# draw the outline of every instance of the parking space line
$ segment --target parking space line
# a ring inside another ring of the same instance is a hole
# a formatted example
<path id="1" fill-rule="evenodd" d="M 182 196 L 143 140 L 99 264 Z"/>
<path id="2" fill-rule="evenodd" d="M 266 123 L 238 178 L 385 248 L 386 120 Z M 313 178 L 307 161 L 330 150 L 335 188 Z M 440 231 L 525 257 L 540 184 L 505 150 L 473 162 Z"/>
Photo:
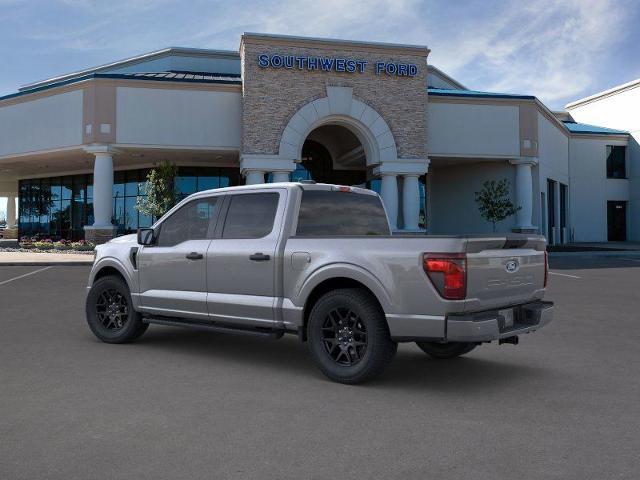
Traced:
<path id="1" fill-rule="evenodd" d="M 582 277 L 574 275 L 560 273 L 549 271 L 549 274 L 555 275 L 562 276 L 579 279 L 582 278 Z"/>
<path id="2" fill-rule="evenodd" d="M 0 282 L 0 286 L 19 279 L 38 273 L 49 269 L 53 267 L 52 266 L 48 266 L 43 268 L 21 275 L 13 278 Z"/>

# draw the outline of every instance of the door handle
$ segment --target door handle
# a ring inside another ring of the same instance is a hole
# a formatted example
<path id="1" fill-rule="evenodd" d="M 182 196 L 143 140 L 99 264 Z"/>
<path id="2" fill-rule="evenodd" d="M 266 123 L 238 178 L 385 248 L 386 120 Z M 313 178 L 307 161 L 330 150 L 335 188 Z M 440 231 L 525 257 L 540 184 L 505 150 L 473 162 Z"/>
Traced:
<path id="1" fill-rule="evenodd" d="M 249 259 L 253 261 L 269 261 L 271 257 L 260 252 L 258 252 L 249 256 Z"/>
<path id="2" fill-rule="evenodd" d="M 192 260 L 199 260 L 204 258 L 203 254 L 195 252 L 192 252 L 186 255 L 186 257 L 187 259 Z"/>

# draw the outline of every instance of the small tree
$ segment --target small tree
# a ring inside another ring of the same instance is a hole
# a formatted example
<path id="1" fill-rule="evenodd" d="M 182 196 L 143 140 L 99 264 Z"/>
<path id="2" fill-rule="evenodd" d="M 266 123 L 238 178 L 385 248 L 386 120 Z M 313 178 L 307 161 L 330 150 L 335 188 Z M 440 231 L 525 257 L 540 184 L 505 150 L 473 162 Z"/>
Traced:
<path id="1" fill-rule="evenodd" d="M 177 167 L 168 161 L 163 161 L 156 167 L 151 170 L 147 176 L 146 197 L 137 197 L 136 209 L 145 215 L 157 218 L 163 215 L 177 203 L 177 198 L 174 181 L 177 174 Z"/>
<path id="2" fill-rule="evenodd" d="M 503 179 L 497 182 L 494 180 L 484 182 L 481 191 L 475 193 L 475 200 L 478 205 L 479 211 L 482 217 L 492 224 L 493 232 L 495 232 L 497 223 L 515 214 L 522 207 L 515 207 L 510 199 L 509 184 L 508 179 Z"/>

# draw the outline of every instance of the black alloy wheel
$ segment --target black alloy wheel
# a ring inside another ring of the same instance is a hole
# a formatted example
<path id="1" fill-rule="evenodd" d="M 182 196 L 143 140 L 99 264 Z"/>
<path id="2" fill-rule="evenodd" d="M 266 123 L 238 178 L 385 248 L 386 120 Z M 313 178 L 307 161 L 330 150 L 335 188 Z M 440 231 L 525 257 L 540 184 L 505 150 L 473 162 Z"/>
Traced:
<path id="1" fill-rule="evenodd" d="M 128 320 L 129 312 L 129 306 L 126 298 L 122 293 L 115 289 L 104 289 L 99 295 L 96 304 L 96 314 L 102 325 L 108 330 L 115 330 L 122 329 Z"/>
<path id="2" fill-rule="evenodd" d="M 122 277 L 114 275 L 109 275 L 96 280 L 90 290 L 86 300 L 86 317 L 88 325 L 96 337 L 107 343 L 125 343 L 135 340 L 145 332 L 148 327 L 142 320 L 141 314 L 134 309 L 128 285 Z"/>
<path id="3" fill-rule="evenodd" d="M 376 299 L 370 292 L 360 288 L 343 288 L 327 292 L 316 301 L 310 312 L 307 325 L 307 337 L 309 350 L 315 363 L 325 376 L 334 381 L 347 384 L 357 384 L 379 376 L 394 358 L 398 344 L 391 339 L 384 312 Z"/>
<path id="4" fill-rule="evenodd" d="M 323 343 L 326 350 L 329 355 L 338 365 L 351 366 L 355 365 L 361 361 L 366 352 L 367 346 L 367 334 L 365 325 L 357 314 L 348 308 L 341 308 L 340 307 L 332 310 L 328 313 L 322 326 L 323 336 Z"/>

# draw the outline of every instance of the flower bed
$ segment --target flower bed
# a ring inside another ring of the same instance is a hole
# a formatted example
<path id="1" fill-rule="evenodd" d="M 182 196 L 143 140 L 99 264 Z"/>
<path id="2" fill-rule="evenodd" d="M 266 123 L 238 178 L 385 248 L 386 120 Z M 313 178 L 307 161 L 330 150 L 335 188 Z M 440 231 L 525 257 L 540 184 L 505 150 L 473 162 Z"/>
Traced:
<path id="1" fill-rule="evenodd" d="M 73 253 L 92 253 L 96 245 L 85 240 L 73 241 L 63 239 L 55 241 L 49 238 L 31 237 L 22 237 L 19 242 L 19 248 L 8 248 L 0 249 L 0 251 L 6 251 L 17 252 L 21 251 L 40 252 Z"/>

